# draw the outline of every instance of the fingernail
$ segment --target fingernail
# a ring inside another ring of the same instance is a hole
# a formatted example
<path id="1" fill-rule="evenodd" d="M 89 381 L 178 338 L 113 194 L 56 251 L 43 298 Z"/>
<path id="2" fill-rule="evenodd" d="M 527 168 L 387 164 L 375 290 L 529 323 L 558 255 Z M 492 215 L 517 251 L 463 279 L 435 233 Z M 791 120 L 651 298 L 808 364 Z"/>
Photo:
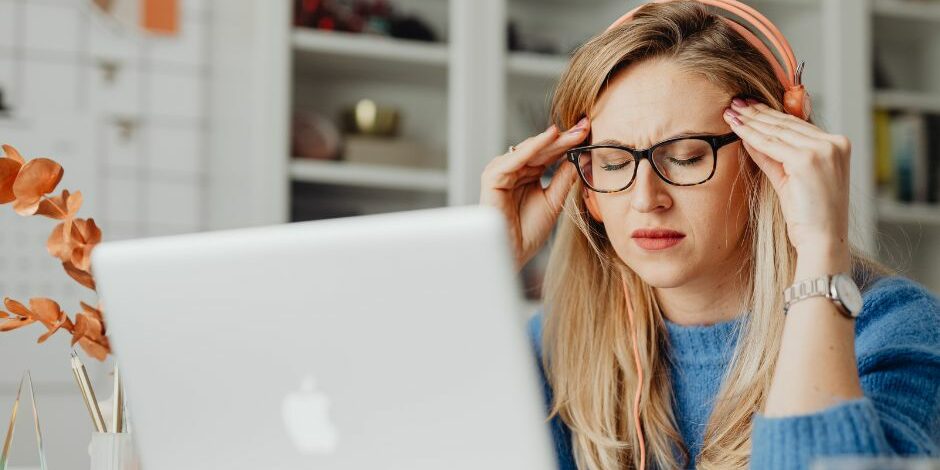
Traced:
<path id="1" fill-rule="evenodd" d="M 744 100 L 736 97 L 737 98 L 733 98 L 732 102 L 734 106 L 741 107 L 747 107 L 748 105 Z"/>
<path id="2" fill-rule="evenodd" d="M 574 126 L 566 132 L 571 133 L 576 133 L 581 131 L 586 127 L 587 119 L 588 118 L 584 117 Z"/>
<path id="3" fill-rule="evenodd" d="M 754 105 L 759 103 L 756 99 L 750 98 L 745 101 L 750 105 Z"/>
<path id="4" fill-rule="evenodd" d="M 734 110 L 730 108 L 727 108 L 724 113 L 724 117 L 734 125 L 741 125 L 742 121 L 738 118 L 739 114 Z"/>

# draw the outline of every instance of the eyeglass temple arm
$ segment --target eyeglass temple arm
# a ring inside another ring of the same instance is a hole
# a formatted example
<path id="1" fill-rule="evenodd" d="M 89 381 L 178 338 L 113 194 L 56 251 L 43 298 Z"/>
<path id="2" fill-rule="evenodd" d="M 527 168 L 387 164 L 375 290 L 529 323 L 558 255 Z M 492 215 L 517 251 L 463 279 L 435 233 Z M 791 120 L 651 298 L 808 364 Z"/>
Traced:
<path id="1" fill-rule="evenodd" d="M 732 132 L 732 133 L 727 134 L 720 136 L 716 139 L 716 143 L 717 143 L 719 147 L 730 143 L 740 139 L 740 138 L 737 134 Z"/>

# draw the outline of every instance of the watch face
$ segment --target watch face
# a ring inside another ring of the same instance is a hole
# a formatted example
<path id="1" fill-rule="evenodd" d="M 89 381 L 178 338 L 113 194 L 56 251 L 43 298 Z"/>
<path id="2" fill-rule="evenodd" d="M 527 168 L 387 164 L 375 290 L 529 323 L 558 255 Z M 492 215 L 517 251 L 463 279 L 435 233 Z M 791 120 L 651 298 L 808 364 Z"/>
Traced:
<path id="1" fill-rule="evenodd" d="M 863 302 L 859 289 L 851 278 L 844 274 L 840 274 L 833 277 L 832 282 L 835 290 L 841 303 L 846 307 L 852 317 L 857 316 L 862 308 Z"/>

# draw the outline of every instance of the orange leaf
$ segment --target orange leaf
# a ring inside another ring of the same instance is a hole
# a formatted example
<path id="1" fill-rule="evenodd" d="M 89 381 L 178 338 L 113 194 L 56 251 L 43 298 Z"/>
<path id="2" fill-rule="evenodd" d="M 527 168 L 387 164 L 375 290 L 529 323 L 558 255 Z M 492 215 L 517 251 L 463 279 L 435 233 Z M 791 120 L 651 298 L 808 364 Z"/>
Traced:
<path id="1" fill-rule="evenodd" d="M 22 165 L 22 164 L 12 159 L 6 158 L 0 158 L 0 204 L 5 204 L 14 201 L 16 197 L 13 192 L 13 186 Z"/>
<path id="2" fill-rule="evenodd" d="M 73 252 L 76 246 L 83 246 L 84 239 L 77 225 L 71 224 L 71 237 L 65 237 L 64 234 L 67 220 L 56 225 L 47 241 L 47 250 L 49 254 L 60 259 L 64 262 L 71 261 Z"/>
<path id="3" fill-rule="evenodd" d="M 83 203 L 83 196 L 81 192 L 77 191 L 65 200 L 68 213 L 73 216 L 78 212 L 81 207 Z"/>
<path id="4" fill-rule="evenodd" d="M 91 263 L 91 254 L 96 245 L 87 244 L 81 247 L 77 247 L 73 250 L 72 261 L 77 268 L 90 273 Z"/>
<path id="5" fill-rule="evenodd" d="M 100 321 L 103 321 L 103 317 L 101 313 L 100 309 L 92 307 L 85 303 L 80 301 L 80 304 L 84 311 L 82 313 Z"/>
<path id="6" fill-rule="evenodd" d="M 71 345 L 73 346 L 84 336 L 87 325 L 87 317 L 83 315 L 77 315 L 75 320 L 74 325 L 72 332 L 72 336 Z"/>
<path id="7" fill-rule="evenodd" d="M 68 240 L 71 235 L 72 230 L 71 230 L 75 215 L 82 204 L 83 198 L 80 192 L 78 192 L 66 201 L 67 213 L 64 221 L 65 225 L 64 233 L 66 236 L 66 241 L 68 242 L 71 240 Z"/>
<path id="8" fill-rule="evenodd" d="M 25 160 L 15 148 L 7 144 L 1 146 L 7 158 L 9 158 L 21 164 L 21 165 L 25 164 Z"/>
<path id="9" fill-rule="evenodd" d="M 44 342 L 62 327 L 68 319 L 67 317 L 62 317 L 59 321 L 53 324 L 48 326 L 49 330 L 44 334 L 38 338 L 37 343 L 41 344 Z"/>
<path id="10" fill-rule="evenodd" d="M 107 330 L 105 322 L 100 308 L 93 308 L 89 307 L 86 311 L 87 315 L 92 318 L 96 320 L 98 325 L 100 325 L 100 333 L 103 338 L 107 339 Z"/>
<path id="11" fill-rule="evenodd" d="M 21 303 L 15 300 L 5 296 L 4 301 L 4 305 L 9 312 L 20 317 L 32 318 L 33 314 Z"/>
<path id="12" fill-rule="evenodd" d="M 89 272 L 81 270 L 76 267 L 70 262 L 63 262 L 63 267 L 68 275 L 85 287 L 94 290 L 96 289 L 94 280 L 92 276 Z"/>
<path id="13" fill-rule="evenodd" d="M 35 320 L 29 319 L 12 319 L 0 324 L 0 332 L 4 332 L 11 331 L 30 324 L 35 322 Z"/>
<path id="14" fill-rule="evenodd" d="M 53 324 L 61 318 L 63 313 L 58 303 L 48 298 L 37 297 L 37 298 L 30 298 L 30 308 L 36 315 L 36 319 L 48 326 Z"/>
<path id="15" fill-rule="evenodd" d="M 75 223 L 81 236 L 83 243 L 72 243 L 72 251 L 70 260 L 75 267 L 84 271 L 90 272 L 90 256 L 93 249 L 101 241 L 101 232 L 95 223 L 93 219 L 84 220 L 76 218 Z"/>
<path id="16" fill-rule="evenodd" d="M 90 244 L 96 244 L 100 242 L 102 238 L 102 233 L 100 229 L 96 224 L 93 218 L 86 219 L 75 219 L 75 223 L 79 226 L 79 231 L 82 235 L 83 243 Z"/>
<path id="17" fill-rule="evenodd" d="M 90 356 L 101 361 L 105 360 L 110 352 L 110 347 L 105 337 L 103 342 L 100 343 L 87 338 L 83 338 L 79 341 L 83 350 Z"/>
<path id="18" fill-rule="evenodd" d="M 85 315 L 79 315 L 75 318 L 84 318 L 82 332 L 82 336 L 89 338 L 96 341 L 100 341 L 105 337 L 104 332 L 104 326 L 102 322 L 92 317 Z"/>
<path id="19" fill-rule="evenodd" d="M 59 220 L 63 219 L 70 215 L 68 208 L 70 195 L 68 190 L 63 190 L 61 195 L 39 201 L 40 203 L 35 215 L 40 215 Z"/>
<path id="20" fill-rule="evenodd" d="M 32 215 L 37 212 L 42 196 L 53 191 L 61 180 L 64 172 L 61 166 L 54 161 L 46 158 L 36 158 L 25 164 L 20 170 L 13 187 L 13 191 L 16 197 L 13 208 L 20 215 Z"/>

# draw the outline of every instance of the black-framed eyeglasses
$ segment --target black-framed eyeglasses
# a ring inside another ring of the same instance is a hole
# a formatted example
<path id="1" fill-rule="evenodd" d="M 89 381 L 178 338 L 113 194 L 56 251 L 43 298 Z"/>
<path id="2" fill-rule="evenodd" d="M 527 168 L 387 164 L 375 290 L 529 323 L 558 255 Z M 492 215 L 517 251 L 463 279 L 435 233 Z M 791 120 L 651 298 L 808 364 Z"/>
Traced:
<path id="1" fill-rule="evenodd" d="M 717 164 L 717 156 L 719 148 L 741 139 L 734 132 L 722 135 L 699 135 L 674 137 L 658 143 L 647 149 L 637 150 L 622 146 L 610 145 L 591 145 L 572 148 L 566 152 L 567 159 L 577 166 L 579 175 L 587 187 L 593 191 L 606 193 L 622 191 L 628 188 L 636 178 L 639 164 L 643 159 L 648 159 L 655 173 L 663 180 L 670 184 L 678 186 L 689 186 L 701 184 L 707 181 L 714 175 Z"/>

